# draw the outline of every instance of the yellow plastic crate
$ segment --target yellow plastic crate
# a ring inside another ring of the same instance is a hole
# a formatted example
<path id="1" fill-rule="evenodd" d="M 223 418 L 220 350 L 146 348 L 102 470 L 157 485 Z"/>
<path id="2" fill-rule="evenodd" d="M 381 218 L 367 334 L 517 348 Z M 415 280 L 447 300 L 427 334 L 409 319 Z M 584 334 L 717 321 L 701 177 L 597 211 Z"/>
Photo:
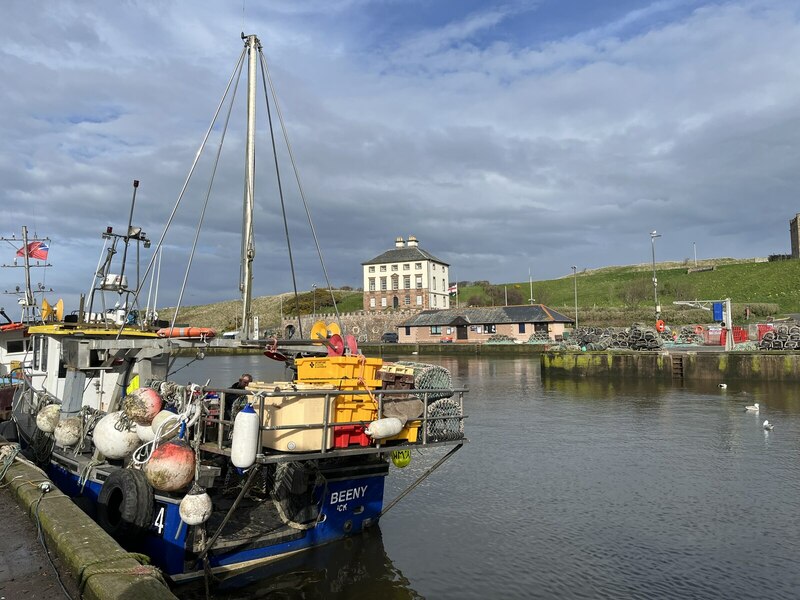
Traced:
<path id="1" fill-rule="evenodd" d="M 415 420 L 411 420 L 406 425 L 397 435 L 388 438 L 383 441 L 405 441 L 409 443 L 417 443 L 421 421 Z"/>
<path id="2" fill-rule="evenodd" d="M 369 423 L 377 418 L 377 405 L 367 396 L 360 397 L 356 396 L 340 396 L 336 398 L 335 409 L 335 417 L 334 421 L 339 423 L 356 422 L 362 422 Z"/>
<path id="3" fill-rule="evenodd" d="M 303 358 L 295 361 L 297 368 L 297 380 L 303 382 L 327 383 L 335 385 L 342 380 L 352 379 L 356 380 L 361 379 L 372 381 L 380 380 L 376 373 L 383 364 L 383 360 L 379 358 L 370 358 L 355 356 L 331 356 L 315 358 Z"/>

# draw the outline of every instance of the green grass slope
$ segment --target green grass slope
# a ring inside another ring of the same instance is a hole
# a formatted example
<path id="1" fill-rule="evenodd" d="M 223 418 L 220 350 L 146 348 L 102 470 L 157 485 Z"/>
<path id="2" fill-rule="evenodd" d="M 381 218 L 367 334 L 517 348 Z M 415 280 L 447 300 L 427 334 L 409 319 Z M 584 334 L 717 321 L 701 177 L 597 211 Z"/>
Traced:
<path id="1" fill-rule="evenodd" d="M 689 273 L 687 264 L 673 263 L 657 263 L 659 301 L 662 308 L 662 318 L 674 325 L 711 322 L 711 312 L 674 305 L 675 301 L 732 299 L 734 323 L 744 323 L 746 306 L 750 308 L 751 322 L 800 312 L 800 259 L 773 262 L 737 261 L 733 259 L 704 260 L 699 266 L 715 266 L 714 270 Z M 648 322 L 654 320 L 654 302 L 651 264 L 610 267 L 577 273 L 578 311 L 579 325 L 629 325 L 633 322 Z M 281 315 L 320 313 L 333 313 L 332 297 L 327 291 L 317 290 L 315 295 L 309 292 L 298 295 L 297 305 L 292 294 L 254 298 L 254 314 L 259 315 L 262 329 L 278 328 Z M 486 282 L 460 282 L 458 299 L 459 305 L 503 305 L 508 295 L 508 304 L 523 304 L 529 302 L 530 286 L 528 281 L 493 284 Z M 240 318 L 241 304 L 238 300 L 208 305 L 181 308 L 178 320 L 183 323 L 214 327 L 220 330 L 235 329 Z M 532 282 L 535 302 L 546 304 L 568 316 L 574 317 L 574 281 L 572 275 L 559 278 Z M 334 294 L 340 312 L 351 312 L 362 309 L 362 292 L 355 290 L 336 290 Z M 172 317 L 169 309 L 161 312 L 162 318 Z"/>

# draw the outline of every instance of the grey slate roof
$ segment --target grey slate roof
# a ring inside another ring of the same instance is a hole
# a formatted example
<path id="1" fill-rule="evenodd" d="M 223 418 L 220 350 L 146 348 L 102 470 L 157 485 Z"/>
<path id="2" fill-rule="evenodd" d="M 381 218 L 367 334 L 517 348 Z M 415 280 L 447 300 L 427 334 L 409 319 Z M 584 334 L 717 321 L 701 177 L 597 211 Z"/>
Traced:
<path id="1" fill-rule="evenodd" d="M 471 324 L 531 323 L 573 323 L 572 319 L 542 304 L 494 307 L 481 307 L 422 311 L 399 325 L 402 326 L 443 326 L 466 323 Z"/>
<path id="2" fill-rule="evenodd" d="M 444 262 L 418 246 L 413 247 L 393 248 L 368 261 L 362 263 L 362 265 L 379 264 L 407 262 L 430 260 L 449 267 L 449 264 Z"/>

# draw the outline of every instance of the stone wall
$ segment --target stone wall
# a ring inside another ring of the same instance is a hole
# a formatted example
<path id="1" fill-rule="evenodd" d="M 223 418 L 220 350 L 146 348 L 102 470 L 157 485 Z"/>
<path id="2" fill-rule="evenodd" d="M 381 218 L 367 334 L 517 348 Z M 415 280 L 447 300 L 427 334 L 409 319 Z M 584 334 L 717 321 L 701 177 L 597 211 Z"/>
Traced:
<path id="1" fill-rule="evenodd" d="M 399 310 L 395 311 L 359 311 L 347 313 L 340 313 L 339 319 L 333 314 L 302 315 L 301 319 L 303 336 L 308 338 L 312 326 L 317 321 L 328 323 L 336 322 L 340 323 L 344 333 L 354 335 L 360 343 L 379 342 L 382 334 L 386 332 L 397 332 L 397 326 L 417 314 L 419 311 L 407 310 Z M 298 328 L 297 318 L 284 319 L 282 323 L 282 330 L 286 332 L 286 327 L 291 324 Z M 299 338 L 299 331 L 294 335 Z"/>

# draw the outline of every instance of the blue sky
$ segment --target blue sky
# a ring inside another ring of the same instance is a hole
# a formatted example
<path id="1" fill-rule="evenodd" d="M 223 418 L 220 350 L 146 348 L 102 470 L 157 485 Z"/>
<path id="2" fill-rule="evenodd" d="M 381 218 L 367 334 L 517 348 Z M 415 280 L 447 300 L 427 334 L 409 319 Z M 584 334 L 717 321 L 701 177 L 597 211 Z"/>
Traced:
<path id="1" fill-rule="evenodd" d="M 698 257 L 750 257 L 789 252 L 788 222 L 800 208 L 800 62 L 800 6 L 790 1 L 622 1 L 458 2 L 363 0 L 240 2 L 76 2 L 40 3 L 11 0 L 0 5 L 0 113 L 4 115 L 0 139 L 0 203 L 8 236 L 23 224 L 52 239 L 48 281 L 72 306 L 88 287 L 101 250 L 100 231 L 126 223 L 132 179 L 141 180 L 134 221 L 157 240 L 240 53 L 242 29 L 261 38 L 333 285 L 360 285 L 360 263 L 390 248 L 396 236 L 416 235 L 424 248 L 452 265 L 454 278 L 510 282 L 566 275 L 573 264 L 586 268 L 650 261 L 650 231 L 658 229 L 657 259 L 680 260 L 691 257 L 696 242 Z M 191 304 L 233 298 L 237 295 L 242 151 L 237 147 L 223 157 L 185 303 Z M 271 294 L 291 289 L 275 183 L 267 161 L 260 165 L 256 213 L 257 241 L 256 294 Z M 167 303 L 182 275 L 204 191 L 200 184 L 186 198 L 167 246 L 160 303 Z M 325 285 L 296 190 L 286 189 L 299 286 Z M 16 270 L 0 269 L 0 291 L 18 285 Z M 240 142 L 241 128 L 233 129 L 228 143 Z M 282 171 L 288 188 L 290 170 L 283 156 Z"/>

